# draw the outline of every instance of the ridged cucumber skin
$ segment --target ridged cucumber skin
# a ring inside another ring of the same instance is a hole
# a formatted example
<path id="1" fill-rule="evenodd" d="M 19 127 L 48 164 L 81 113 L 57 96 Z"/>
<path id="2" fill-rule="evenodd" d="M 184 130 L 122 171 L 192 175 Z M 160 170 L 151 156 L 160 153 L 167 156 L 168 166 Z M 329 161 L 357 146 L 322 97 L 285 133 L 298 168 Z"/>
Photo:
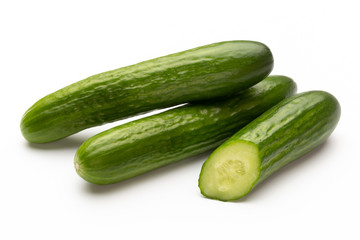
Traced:
<path id="1" fill-rule="evenodd" d="M 29 142 L 38 143 L 44 143 L 58 140 L 90 127 L 96 126 L 152 110 L 172 106 L 183 103 L 231 95 L 254 85 L 266 77 L 271 71 L 273 67 L 273 57 L 269 48 L 262 43 L 251 41 L 226 41 L 212 44 L 165 56 L 92 76 L 68 86 L 42 98 L 26 111 L 21 122 L 21 130 L 23 135 Z"/>
<path id="2" fill-rule="evenodd" d="M 340 104 L 334 96 L 327 92 L 321 91 L 310 91 L 295 95 L 282 101 L 264 113 L 235 134 L 215 150 L 213 154 L 220 149 L 241 141 L 247 142 L 256 146 L 258 150 L 258 156 L 261 162 L 259 170 L 260 174 L 248 193 L 256 186 L 275 172 L 284 166 L 299 158 L 314 149 L 326 140 L 335 129 L 340 118 L 341 112 Z M 223 199 L 220 197 L 214 197 L 208 196 L 202 191 L 201 180 L 202 175 L 208 161 L 211 157 L 204 162 L 199 179 L 199 187 L 202 194 L 210 198 L 225 201 L 237 200 L 247 194 L 230 199 Z"/>
<path id="3" fill-rule="evenodd" d="M 291 79 L 284 76 L 271 76 L 240 94 L 224 100 L 212 100 L 183 106 L 118 126 L 96 135 L 88 139 L 81 145 L 76 154 L 74 163 L 78 174 L 87 181 L 99 185 L 116 183 L 131 178 L 149 171 L 204 152 L 218 146 L 242 127 L 271 107 L 285 98 L 294 94 L 296 90 L 296 83 Z"/>

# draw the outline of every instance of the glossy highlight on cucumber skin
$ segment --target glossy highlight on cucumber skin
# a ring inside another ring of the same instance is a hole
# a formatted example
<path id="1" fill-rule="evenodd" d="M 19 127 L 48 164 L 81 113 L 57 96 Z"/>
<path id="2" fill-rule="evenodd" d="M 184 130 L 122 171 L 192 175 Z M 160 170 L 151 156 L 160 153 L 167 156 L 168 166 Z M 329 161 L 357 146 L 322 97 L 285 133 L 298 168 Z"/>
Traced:
<path id="1" fill-rule="evenodd" d="M 252 41 L 226 41 L 212 44 L 165 56 L 92 76 L 68 86 L 44 97 L 27 110 L 21 121 L 21 130 L 23 135 L 29 142 L 38 143 L 52 142 L 63 138 L 85 129 L 114 121 L 156 109 L 168 107 L 188 102 L 228 96 L 250 87 L 262 80 L 270 73 L 273 67 L 273 56 L 268 47 L 261 43 Z"/>
<path id="2" fill-rule="evenodd" d="M 215 150 L 205 162 L 202 168 L 199 179 L 199 187 L 202 194 L 209 198 L 225 201 L 230 201 L 237 200 L 246 195 L 257 185 L 270 176 L 279 169 L 304 155 L 324 142 L 334 130 L 340 118 L 340 106 L 336 98 L 327 92 L 321 91 L 311 91 L 295 95 L 282 101 L 243 128 Z M 259 167 L 251 170 L 242 175 L 256 175 L 256 177 L 241 181 L 245 178 L 236 174 L 230 169 L 222 169 L 226 164 L 219 165 L 219 162 L 235 161 L 234 158 L 238 161 L 242 161 L 242 165 L 250 163 Z M 243 146 L 247 144 L 252 145 L 251 149 L 255 149 L 249 157 L 242 157 L 247 150 L 235 148 L 239 144 Z M 230 179 L 227 182 L 222 179 Z M 232 150 L 233 154 L 229 154 Z"/>
<path id="3" fill-rule="evenodd" d="M 296 83 L 286 76 L 270 76 L 256 85 L 236 96 L 221 100 L 211 100 L 187 105 L 173 109 L 164 112 L 115 127 L 92 137 L 83 143 L 77 151 L 74 162 L 75 168 L 78 174 L 87 181 L 96 184 L 110 184 L 122 181 L 161 167 L 207 151 L 218 146 L 242 127 L 271 107 L 285 98 L 294 94 L 296 90 Z"/>

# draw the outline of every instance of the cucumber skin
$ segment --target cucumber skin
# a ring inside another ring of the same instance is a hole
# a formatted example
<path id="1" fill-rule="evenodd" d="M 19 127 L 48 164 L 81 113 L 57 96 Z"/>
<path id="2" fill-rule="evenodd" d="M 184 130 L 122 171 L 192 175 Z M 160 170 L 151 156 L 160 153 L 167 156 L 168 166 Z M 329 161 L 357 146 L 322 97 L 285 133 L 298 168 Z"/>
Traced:
<path id="1" fill-rule="evenodd" d="M 30 142 L 37 143 L 44 143 L 58 140 L 85 129 L 107 123 L 155 109 L 168 107 L 183 103 L 226 96 L 235 94 L 254 85 L 266 77 L 271 71 L 273 67 L 273 57 L 269 48 L 262 43 L 250 41 L 229 41 L 216 43 L 146 61 L 133 65 L 95 75 L 75 83 L 46 96 L 37 102 L 25 112 L 20 125 L 23 136 Z"/>
<path id="2" fill-rule="evenodd" d="M 341 112 L 340 104 L 334 96 L 329 93 L 322 91 L 310 91 L 295 95 L 286 99 L 277 104 L 240 130 L 220 146 L 217 149 L 230 145 L 232 142 L 245 141 L 255 144 L 258 149 L 261 162 L 260 173 L 259 177 L 252 187 L 249 192 L 256 186 L 275 172 L 284 166 L 299 158 L 314 149 L 326 140 L 335 129 L 340 118 Z M 215 198 L 216 200 L 227 201 L 237 200 L 247 194 L 231 199 L 223 200 L 225 199 Z M 206 160 L 202 168 L 206 165 Z"/>
<path id="3" fill-rule="evenodd" d="M 240 95 L 219 101 L 212 100 L 180 107 L 115 127 L 90 138 L 81 145 L 76 154 L 74 163 L 78 174 L 87 181 L 99 185 L 116 183 L 152 170 L 204 152 L 218 146 L 234 133 L 265 111 L 283 99 L 294 94 L 296 90 L 296 83 L 288 77 L 280 76 L 271 76 L 249 89 L 244 91 Z"/>

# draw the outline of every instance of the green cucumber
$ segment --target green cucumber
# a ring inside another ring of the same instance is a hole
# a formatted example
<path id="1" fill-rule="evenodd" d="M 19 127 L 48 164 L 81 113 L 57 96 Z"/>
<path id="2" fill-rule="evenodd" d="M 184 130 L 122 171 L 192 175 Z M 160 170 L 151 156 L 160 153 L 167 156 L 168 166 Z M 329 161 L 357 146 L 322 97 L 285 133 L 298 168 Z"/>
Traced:
<path id="1" fill-rule="evenodd" d="M 199 187 L 203 195 L 209 198 L 225 201 L 236 200 L 246 195 L 257 185 L 277 170 L 307 153 L 322 143 L 328 138 L 335 128 L 340 118 L 340 106 L 336 98 L 327 92 L 319 91 L 310 91 L 293 96 L 282 101 L 264 113 L 230 138 L 213 152 L 205 162 L 202 167 L 199 179 Z"/>
<path id="2" fill-rule="evenodd" d="M 116 183 L 183 159 L 205 152 L 218 146 L 242 127 L 271 107 L 296 91 L 296 84 L 290 78 L 282 76 L 271 76 L 236 96 L 221 100 L 211 100 L 189 104 L 118 126 L 91 137 L 82 144 L 76 153 L 74 163 L 77 173 L 83 178 L 89 182 L 102 185 Z"/>
<path id="3" fill-rule="evenodd" d="M 92 76 L 68 86 L 42 98 L 26 111 L 21 122 L 21 130 L 24 137 L 29 141 L 35 143 L 45 143 L 61 139 L 87 128 L 111 122 L 151 110 L 173 106 L 183 103 L 232 95 L 250 87 L 261 81 L 271 72 L 273 65 L 273 57 L 268 47 L 261 43 L 250 41 L 228 41 L 208 45 L 154 59 Z"/>

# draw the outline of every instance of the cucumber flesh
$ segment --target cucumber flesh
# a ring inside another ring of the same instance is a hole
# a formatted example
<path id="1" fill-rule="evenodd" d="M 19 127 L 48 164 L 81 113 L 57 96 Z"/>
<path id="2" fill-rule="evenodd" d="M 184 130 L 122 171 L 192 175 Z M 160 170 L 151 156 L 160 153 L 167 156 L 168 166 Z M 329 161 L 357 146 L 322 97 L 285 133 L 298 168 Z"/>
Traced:
<path id="1" fill-rule="evenodd" d="M 213 153 L 202 170 L 202 175 L 199 183 L 202 187 L 201 190 L 202 194 L 210 198 L 221 200 L 231 200 L 236 199 L 248 193 L 256 182 L 260 175 L 260 171 L 261 161 L 259 157 L 258 149 L 255 144 L 245 141 L 239 141 L 219 149 Z"/>

